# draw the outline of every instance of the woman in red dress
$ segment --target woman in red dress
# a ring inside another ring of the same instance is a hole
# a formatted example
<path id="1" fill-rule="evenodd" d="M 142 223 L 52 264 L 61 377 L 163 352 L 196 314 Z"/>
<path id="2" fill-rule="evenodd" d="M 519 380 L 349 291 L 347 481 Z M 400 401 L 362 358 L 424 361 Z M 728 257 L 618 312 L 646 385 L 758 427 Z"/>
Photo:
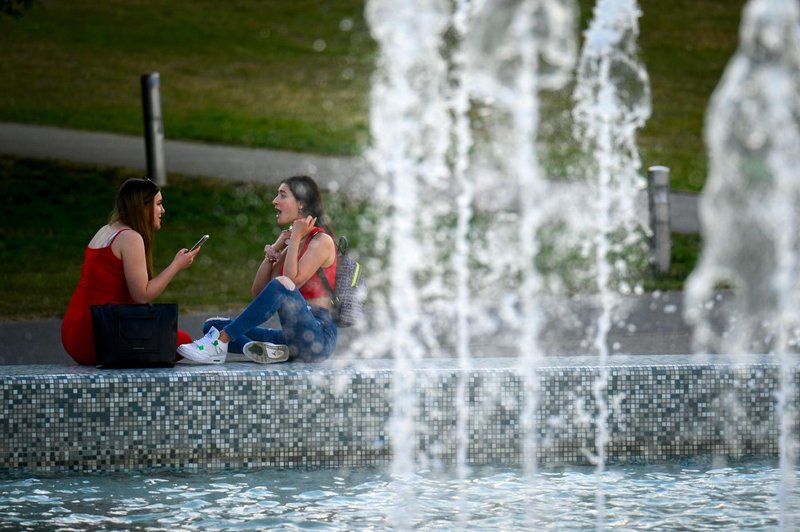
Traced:
<path id="1" fill-rule="evenodd" d="M 185 248 L 180 250 L 170 264 L 154 278 L 152 267 L 152 247 L 155 231 L 161 228 L 161 218 L 165 212 L 160 188 L 151 180 L 138 178 L 125 181 L 119 189 L 109 222 L 99 229 L 87 246 L 80 279 L 67 308 L 62 324 L 61 333 L 62 343 L 66 351 L 79 365 L 97 365 L 90 309 L 91 305 L 147 303 L 158 297 L 177 273 L 191 265 L 200 248 L 190 252 Z M 191 337 L 183 331 L 178 331 L 177 345 L 191 341 Z"/>

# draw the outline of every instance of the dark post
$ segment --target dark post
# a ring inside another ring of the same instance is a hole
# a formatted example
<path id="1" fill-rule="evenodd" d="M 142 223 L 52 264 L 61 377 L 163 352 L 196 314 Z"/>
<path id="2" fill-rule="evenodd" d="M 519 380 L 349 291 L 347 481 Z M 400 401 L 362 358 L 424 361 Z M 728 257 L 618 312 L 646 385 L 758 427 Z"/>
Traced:
<path id="1" fill-rule="evenodd" d="M 671 266 L 671 246 L 670 207 L 670 168 L 663 166 L 651 166 L 648 170 L 648 193 L 651 227 L 653 234 L 652 245 L 653 261 L 659 274 L 668 272 Z"/>
<path id="2" fill-rule="evenodd" d="M 164 135 L 161 109 L 160 90 L 160 77 L 158 72 L 153 72 L 141 76 L 141 83 L 147 163 L 147 171 L 148 177 L 160 186 L 166 185 L 166 176 L 163 146 Z"/>

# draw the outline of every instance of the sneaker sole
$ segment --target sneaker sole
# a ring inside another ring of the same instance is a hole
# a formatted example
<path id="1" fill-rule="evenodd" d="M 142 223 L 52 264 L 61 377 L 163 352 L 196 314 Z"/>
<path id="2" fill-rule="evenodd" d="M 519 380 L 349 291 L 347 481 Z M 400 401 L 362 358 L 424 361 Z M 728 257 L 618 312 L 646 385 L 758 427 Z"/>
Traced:
<path id="1" fill-rule="evenodd" d="M 176 360 L 176 364 L 191 365 L 222 365 L 227 361 L 223 360 L 218 362 L 208 362 L 202 361 L 204 362 L 197 361 L 184 357 L 182 359 Z"/>
<path id="2" fill-rule="evenodd" d="M 287 361 L 289 356 L 289 351 L 288 346 L 272 344 L 267 342 L 249 342 L 244 347 L 244 355 L 251 361 L 262 364 L 278 363 Z"/>

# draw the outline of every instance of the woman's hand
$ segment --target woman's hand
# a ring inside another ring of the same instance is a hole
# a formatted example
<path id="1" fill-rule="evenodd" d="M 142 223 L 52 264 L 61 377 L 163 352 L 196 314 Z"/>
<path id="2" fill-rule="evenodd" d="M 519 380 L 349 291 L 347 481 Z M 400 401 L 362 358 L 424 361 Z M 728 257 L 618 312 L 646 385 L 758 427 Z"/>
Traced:
<path id="1" fill-rule="evenodd" d="M 291 235 L 291 230 L 282 230 L 274 244 L 266 244 L 264 247 L 265 258 L 270 262 L 274 264 L 280 260 L 282 251 L 284 250 Z"/>
<path id="2" fill-rule="evenodd" d="M 193 251 L 189 251 L 185 247 L 178 252 L 173 260 L 173 263 L 178 270 L 182 270 L 187 268 L 192 265 L 195 257 L 200 251 L 201 247 L 199 247 Z"/>
<path id="3" fill-rule="evenodd" d="M 201 248 L 190 252 L 185 248 L 181 249 L 167 268 L 150 280 L 148 276 L 143 239 L 140 234 L 134 231 L 123 231 L 111 246 L 118 245 L 121 257 L 127 286 L 132 299 L 139 303 L 147 303 L 152 301 L 162 293 L 173 278 L 180 270 L 187 268 L 192 264 L 194 259 Z"/>
<path id="4" fill-rule="evenodd" d="M 317 218 L 310 216 L 309 216 L 295 220 L 292 225 L 291 235 L 294 241 L 298 242 L 304 238 L 315 226 Z"/>
<path id="5" fill-rule="evenodd" d="M 335 248 L 332 237 L 324 232 L 318 233 L 319 237 L 313 237 L 308 244 L 307 252 L 300 257 L 301 241 L 308 236 L 315 227 L 318 218 L 311 216 L 294 220 L 292 227 L 292 235 L 290 240 L 287 244 L 287 249 L 283 266 L 283 274 L 290 279 L 298 286 L 302 286 L 323 265 L 330 265 L 335 259 Z"/>
<path id="6" fill-rule="evenodd" d="M 277 247 L 272 245 L 267 244 L 264 248 L 264 253 L 266 261 L 267 259 L 271 264 L 277 263 L 280 259 L 281 255 L 281 251 L 279 251 Z"/>

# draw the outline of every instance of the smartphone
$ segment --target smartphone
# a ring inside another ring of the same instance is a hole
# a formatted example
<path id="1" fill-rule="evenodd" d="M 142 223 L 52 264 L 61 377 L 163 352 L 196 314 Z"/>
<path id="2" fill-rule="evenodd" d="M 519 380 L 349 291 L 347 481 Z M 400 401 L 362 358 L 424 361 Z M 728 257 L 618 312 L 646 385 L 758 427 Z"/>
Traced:
<path id="1" fill-rule="evenodd" d="M 210 235 L 206 234 L 201 237 L 192 247 L 189 251 L 190 252 L 194 251 L 196 249 L 204 244 L 210 237 Z"/>

